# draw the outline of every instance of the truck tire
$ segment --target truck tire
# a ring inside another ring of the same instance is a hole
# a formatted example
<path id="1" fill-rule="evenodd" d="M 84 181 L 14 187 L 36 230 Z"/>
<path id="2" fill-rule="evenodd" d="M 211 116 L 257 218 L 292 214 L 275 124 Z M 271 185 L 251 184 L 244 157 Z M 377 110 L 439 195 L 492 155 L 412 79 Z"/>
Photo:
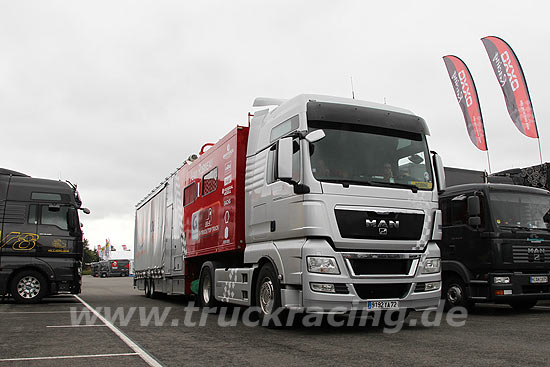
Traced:
<path id="1" fill-rule="evenodd" d="M 149 280 L 146 279 L 144 289 L 145 295 L 147 298 L 151 298 L 151 286 Z"/>
<path id="2" fill-rule="evenodd" d="M 219 303 L 215 300 L 214 291 L 214 265 L 210 262 L 206 262 L 202 268 L 200 277 L 198 294 L 197 294 L 199 306 L 204 307 L 216 307 Z"/>
<path id="3" fill-rule="evenodd" d="M 11 288 L 10 286 L 11 293 L 16 303 L 27 304 L 39 303 L 48 292 L 48 285 L 45 277 L 40 273 L 34 270 L 24 270 L 15 275 L 11 282 Z"/>
<path id="4" fill-rule="evenodd" d="M 256 285 L 256 305 L 258 308 L 259 316 L 261 325 L 269 327 L 280 326 L 286 326 L 287 314 L 288 314 L 287 310 L 280 310 L 281 306 L 281 286 L 275 270 L 271 263 L 267 263 L 262 266 L 259 272 Z M 277 319 L 271 319 L 271 316 L 276 314 L 278 312 Z"/>
<path id="5" fill-rule="evenodd" d="M 468 311 L 472 311 L 474 304 L 469 298 L 469 293 L 467 288 L 463 280 L 457 276 L 453 275 L 444 280 L 443 284 L 443 288 L 442 297 L 445 301 L 445 310 L 447 311 L 454 307 L 465 307 Z"/>
<path id="6" fill-rule="evenodd" d="M 537 303 L 537 300 L 526 300 L 522 301 L 519 301 L 513 302 L 509 304 L 516 312 L 525 312 L 529 310 L 534 307 Z"/>

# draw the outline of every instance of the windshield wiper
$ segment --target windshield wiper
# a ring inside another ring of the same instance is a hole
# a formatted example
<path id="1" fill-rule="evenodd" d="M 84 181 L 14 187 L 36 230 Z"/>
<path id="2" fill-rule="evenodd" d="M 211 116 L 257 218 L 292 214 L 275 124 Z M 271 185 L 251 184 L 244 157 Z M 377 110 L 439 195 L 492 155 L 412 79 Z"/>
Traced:
<path id="1" fill-rule="evenodd" d="M 547 231 L 549 230 L 548 228 L 538 227 L 530 227 L 514 225 L 499 225 L 500 229 L 501 228 L 516 230 L 525 230 L 529 231 L 536 230 L 543 230 Z"/>
<path id="2" fill-rule="evenodd" d="M 371 186 L 373 184 L 369 181 L 358 180 L 342 179 L 323 179 L 320 181 L 330 183 L 338 183 L 343 185 L 343 187 L 347 188 L 351 185 L 350 184 L 367 186 Z"/>
<path id="3" fill-rule="evenodd" d="M 418 189 L 419 188 L 415 185 L 402 183 L 395 183 L 380 181 L 373 181 L 370 183 L 382 186 L 392 187 L 393 186 L 402 188 L 406 188 L 411 189 L 413 193 L 417 193 Z"/>

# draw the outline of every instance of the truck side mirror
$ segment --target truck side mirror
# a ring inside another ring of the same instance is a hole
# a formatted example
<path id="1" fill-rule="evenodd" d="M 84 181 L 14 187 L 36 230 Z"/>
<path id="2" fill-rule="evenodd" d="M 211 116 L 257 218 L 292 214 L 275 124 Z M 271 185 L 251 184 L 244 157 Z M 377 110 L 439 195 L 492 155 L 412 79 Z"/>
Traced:
<path id="1" fill-rule="evenodd" d="M 79 228 L 79 225 L 77 219 L 76 210 L 72 208 L 70 208 L 67 213 L 67 219 L 69 231 L 74 232 Z"/>
<path id="2" fill-rule="evenodd" d="M 437 182 L 437 187 L 439 192 L 441 192 L 445 190 L 446 189 L 446 185 L 444 168 L 441 157 L 435 152 L 432 151 L 433 157 L 433 164 Z"/>
<path id="3" fill-rule="evenodd" d="M 476 228 L 480 226 L 481 225 L 480 210 L 480 200 L 479 196 L 475 195 L 476 196 L 469 196 L 467 199 L 467 210 L 469 218 L 468 219 L 468 225 Z"/>
<path id="4" fill-rule="evenodd" d="M 277 176 L 276 178 L 289 183 L 293 181 L 293 165 L 293 137 L 287 137 L 279 140 L 278 144 L 277 157 Z"/>
<path id="5" fill-rule="evenodd" d="M 480 213 L 480 201 L 478 196 L 469 196 L 467 199 L 467 206 L 468 216 L 471 217 L 479 217 Z"/>
<path id="6" fill-rule="evenodd" d="M 322 139 L 326 136 L 323 130 L 321 129 L 310 132 L 305 137 L 305 139 L 310 143 L 314 143 Z"/>

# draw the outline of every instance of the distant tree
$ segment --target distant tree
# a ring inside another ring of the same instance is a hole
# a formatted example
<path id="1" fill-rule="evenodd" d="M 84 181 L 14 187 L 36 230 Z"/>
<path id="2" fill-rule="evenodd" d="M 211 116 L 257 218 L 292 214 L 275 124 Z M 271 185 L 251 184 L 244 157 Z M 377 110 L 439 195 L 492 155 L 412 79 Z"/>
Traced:
<path id="1" fill-rule="evenodd" d="M 89 243 L 88 241 L 85 237 L 83 241 L 84 243 L 84 249 L 83 260 L 84 264 L 86 264 L 99 261 L 99 255 L 97 249 L 93 249 L 93 250 L 89 249 Z"/>

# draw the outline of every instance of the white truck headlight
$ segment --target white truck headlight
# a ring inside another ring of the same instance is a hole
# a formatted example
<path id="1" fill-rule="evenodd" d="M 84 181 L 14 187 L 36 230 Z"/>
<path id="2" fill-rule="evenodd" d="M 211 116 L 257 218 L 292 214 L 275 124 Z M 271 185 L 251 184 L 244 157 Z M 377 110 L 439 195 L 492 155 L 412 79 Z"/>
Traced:
<path id="1" fill-rule="evenodd" d="M 422 272 L 424 274 L 431 274 L 440 272 L 440 258 L 427 258 L 424 263 L 424 268 Z"/>
<path id="2" fill-rule="evenodd" d="M 340 274 L 340 272 L 335 258 L 331 257 L 323 257 L 311 256 L 307 258 L 307 266 L 308 272 L 315 273 L 336 274 Z"/>

